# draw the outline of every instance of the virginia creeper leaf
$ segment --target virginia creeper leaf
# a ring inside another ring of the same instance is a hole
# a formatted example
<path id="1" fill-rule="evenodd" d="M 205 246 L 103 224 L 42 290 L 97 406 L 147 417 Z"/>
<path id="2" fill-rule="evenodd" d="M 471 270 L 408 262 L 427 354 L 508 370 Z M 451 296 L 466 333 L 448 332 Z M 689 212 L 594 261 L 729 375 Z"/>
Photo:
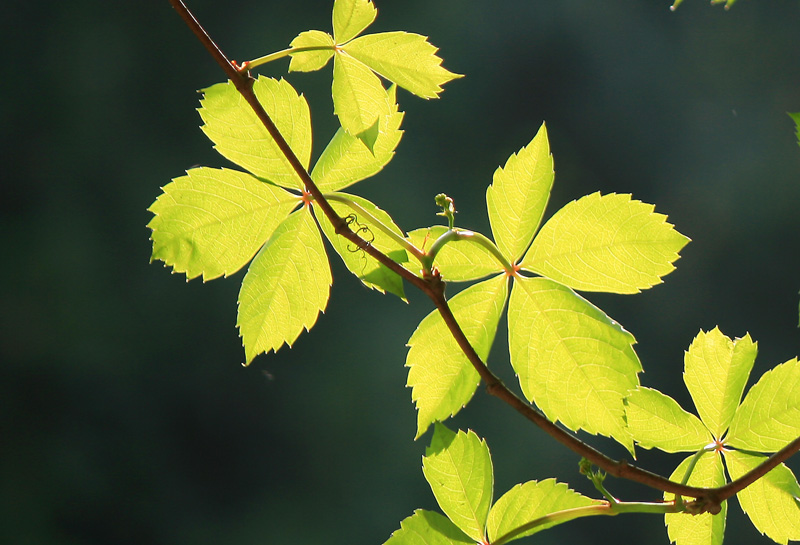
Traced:
<path id="1" fill-rule="evenodd" d="M 800 112 L 796 112 L 798 113 L 789 113 L 788 115 L 792 118 L 796 125 L 796 134 L 798 141 L 798 145 L 800 145 Z"/>
<path id="2" fill-rule="evenodd" d="M 338 236 L 325 215 L 315 209 L 319 224 L 326 236 L 349 270 L 368 287 L 379 291 L 393 293 L 405 301 L 402 279 L 395 273 L 379 263 L 342 236 Z M 336 193 L 328 202 L 339 215 L 349 221 L 350 228 L 374 246 L 399 263 L 405 263 L 408 258 L 403 247 L 380 229 L 367 217 L 340 201 L 336 197 L 345 199 L 360 205 L 398 236 L 403 237 L 402 231 L 395 225 L 390 215 L 367 200 L 357 196 L 340 193 Z"/>
<path id="3" fill-rule="evenodd" d="M 555 512 L 570 509 L 587 506 L 599 503 L 568 488 L 566 484 L 556 482 L 554 478 L 541 481 L 530 481 L 523 484 L 518 484 L 498 499 L 490 511 L 487 525 L 489 540 L 493 542 L 525 524 Z M 531 535 L 542 530 L 555 526 L 558 522 L 544 523 L 513 537 L 515 539 Z"/>
<path id="4" fill-rule="evenodd" d="M 283 221 L 253 260 L 243 281 L 239 296 L 239 307 L 237 323 L 244 345 L 247 365 L 261 352 L 277 351 L 284 343 L 291 346 L 303 329 L 310 330 L 316 322 L 319 312 L 325 310 L 332 281 L 329 265 L 320 234 L 309 211 L 304 208 L 293 213 Z"/>
<path id="5" fill-rule="evenodd" d="M 310 47 L 328 47 L 331 49 L 326 49 L 307 51 L 292 53 L 289 68 L 289 72 L 309 72 L 318 70 L 324 67 L 334 55 L 334 39 L 327 33 L 316 30 L 311 30 L 300 33 L 290 44 L 291 48 Z"/>
<path id="6" fill-rule="evenodd" d="M 364 35 L 355 39 L 342 47 L 344 51 L 386 79 L 422 98 L 436 98 L 443 90 L 441 86 L 451 80 L 462 76 L 451 72 L 441 66 L 442 59 L 434 54 L 439 50 L 427 41 L 427 37 L 417 34 L 399 31 Z"/>
<path id="7" fill-rule="evenodd" d="M 435 310 L 423 319 L 408 341 L 409 350 L 406 365 L 409 369 L 407 386 L 412 387 L 412 398 L 418 411 L 417 428 L 417 438 L 421 436 L 433 422 L 446 419 L 458 412 L 471 398 L 480 380 L 477 372 L 456 343 L 439 312 Z M 486 360 L 495 336 L 497 325 L 507 297 L 507 278 L 501 275 L 470 286 L 457 294 L 449 301 L 450 307 L 459 325 L 481 359 Z"/>
<path id="8" fill-rule="evenodd" d="M 777 451 L 796 438 L 800 436 L 800 364 L 797 359 L 792 359 L 765 373 L 749 391 L 733 418 L 726 440 L 726 444 L 738 448 L 767 452 Z"/>
<path id="9" fill-rule="evenodd" d="M 711 443 L 714 439 L 699 418 L 683 410 L 675 400 L 659 391 L 648 388 L 640 387 L 626 398 L 626 419 L 629 431 L 638 445 L 648 449 L 655 447 L 667 452 L 696 451 Z"/>
<path id="10" fill-rule="evenodd" d="M 467 239 L 454 241 L 447 243 L 436 256 L 434 264 L 439 271 L 443 279 L 447 281 L 470 281 L 503 271 L 502 266 L 492 254 L 482 245 Z M 448 227 L 439 225 L 415 230 L 407 234 L 408 238 L 414 245 L 423 250 L 427 250 L 438 237 L 448 231 Z"/>
<path id="11" fill-rule="evenodd" d="M 470 539 L 446 517 L 434 512 L 423 510 L 416 510 L 413 515 L 403 520 L 400 529 L 394 532 L 388 541 L 383 545 L 456 545 L 461 544 L 474 545 L 474 540 Z"/>
<path id="12" fill-rule="evenodd" d="M 230 81 L 205 88 L 199 112 L 204 122 L 202 129 L 215 145 L 215 149 L 228 159 L 258 176 L 284 187 L 302 189 L 303 183 L 275 142 L 249 105 Z M 308 167 L 311 153 L 312 139 L 309 109 L 304 97 L 298 94 L 287 81 L 260 77 L 253 83 L 253 90 L 260 102 L 292 149 L 304 167 Z"/>
<path id="13" fill-rule="evenodd" d="M 701 419 L 716 439 L 720 439 L 728 427 L 738 406 L 757 353 L 757 344 L 747 335 L 743 338 L 732 341 L 717 328 L 707 333 L 701 331 L 694 340 L 685 355 L 684 381 L 691 395 Z"/>
<path id="14" fill-rule="evenodd" d="M 740 505 L 758 531 L 780 544 L 784 545 L 790 540 L 800 540 L 800 487 L 792 471 L 785 464 L 781 464 L 737 494 Z M 737 479 L 766 460 L 766 456 L 755 456 L 736 451 L 729 451 L 725 453 L 728 470 L 732 479 Z"/>
<path id="15" fill-rule="evenodd" d="M 374 146 L 380 131 L 379 123 L 382 116 L 391 110 L 386 91 L 377 76 L 365 65 L 346 54 L 336 54 L 334 61 L 332 92 L 335 113 L 338 117 L 342 128 L 363 142 L 370 151 L 374 151 Z"/>
<path id="16" fill-rule="evenodd" d="M 543 123 L 537 134 L 530 143 L 508 159 L 504 167 L 499 168 L 494 172 L 493 182 L 488 188 L 486 193 L 487 207 L 493 235 L 503 255 L 511 261 L 517 261 L 529 246 L 540 223 L 549 198 L 554 178 L 553 161 L 549 146 L 546 127 Z"/>
<path id="17" fill-rule="evenodd" d="M 653 212 L 654 206 L 634 200 L 627 194 L 610 194 L 602 196 L 597 192 L 568 204 L 560 210 L 543 226 L 521 263 L 523 269 L 541 274 L 578 290 L 620 293 L 635 293 L 661 282 L 662 277 L 674 270 L 673 262 L 679 258 L 678 252 L 689 240 L 666 222 L 666 216 Z"/>
<path id="18" fill-rule="evenodd" d="M 377 15 L 377 10 L 370 0 L 335 0 L 333 10 L 333 23 L 334 39 L 337 44 L 343 44 L 351 40 L 365 30 L 375 19 Z"/>
<path id="19" fill-rule="evenodd" d="M 708 513 L 697 515 L 689 515 L 685 513 L 669 513 L 664 516 L 670 541 L 678 545 L 722 545 L 726 524 L 727 502 L 723 502 L 719 513 L 715 515 Z M 710 452 L 702 455 L 695 466 L 688 480 L 687 484 L 691 486 L 714 488 L 719 487 L 725 484 L 725 479 L 722 461 L 719 455 L 715 452 Z M 682 482 L 690 465 L 691 456 L 684 460 L 670 476 L 671 481 Z M 665 493 L 664 498 L 667 502 L 675 499 L 673 494 Z"/>
<path id="20" fill-rule="evenodd" d="M 528 278 L 517 277 L 514 282 L 508 310 L 510 360 L 519 378 L 522 390 L 527 399 L 536 403 L 551 420 L 559 420 L 571 430 L 583 429 L 590 433 L 611 436 L 632 451 L 632 441 L 625 428 L 623 399 L 629 391 L 637 386 L 641 364 L 633 349 L 634 337 L 600 310 L 565 286 L 544 278 Z"/>
<path id="21" fill-rule="evenodd" d="M 493 492 L 493 467 L 488 446 L 472 431 L 454 433 L 442 424 L 437 423 L 431 442 L 423 459 L 423 472 L 441 509 L 458 528 L 475 541 L 485 542 L 485 528 Z"/>
<path id="22" fill-rule="evenodd" d="M 396 86 L 391 86 L 388 91 L 389 110 L 379 121 L 379 132 L 374 142 L 372 151 L 368 150 L 360 140 L 341 128 L 335 134 L 315 164 L 311 176 L 322 192 L 340 190 L 376 174 L 392 159 L 403 133 L 399 128 L 404 116 L 404 112 L 398 112 L 396 100 Z"/>
<path id="23" fill-rule="evenodd" d="M 204 281 L 234 273 L 243 267 L 255 254 L 285 217 L 298 203 L 297 197 L 276 186 L 264 182 L 246 173 L 227 169 L 203 168 L 190 169 L 186 175 L 175 179 L 163 188 L 164 192 L 149 209 L 155 215 L 147 226 L 152 229 L 153 251 L 152 258 L 161 260 L 178 272 L 184 272 L 189 280 L 202 274 Z"/>

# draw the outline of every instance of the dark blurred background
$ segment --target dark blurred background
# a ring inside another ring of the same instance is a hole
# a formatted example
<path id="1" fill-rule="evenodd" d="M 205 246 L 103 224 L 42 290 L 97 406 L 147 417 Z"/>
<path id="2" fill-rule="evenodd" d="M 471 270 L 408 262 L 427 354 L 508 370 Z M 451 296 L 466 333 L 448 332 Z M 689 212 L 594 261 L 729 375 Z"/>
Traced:
<path id="1" fill-rule="evenodd" d="M 149 261 L 148 207 L 164 185 L 193 165 L 225 166 L 198 128 L 198 90 L 223 79 L 221 72 L 166 2 L 79 2 L 9 2 L 0 20 L 5 69 L 0 99 L 3 168 L 0 204 L 3 261 L 0 283 L 0 542 L 12 544 L 144 544 L 382 543 L 415 508 L 436 508 L 419 467 L 429 435 L 414 443 L 415 414 L 405 382 L 405 342 L 431 306 L 421 295 L 409 293 L 410 305 L 363 289 L 334 258 L 335 286 L 327 312 L 295 345 L 245 367 L 234 318 L 241 275 L 208 283 L 190 282 Z M 761 349 L 750 384 L 766 370 L 798 354 L 800 151 L 788 111 L 800 111 L 800 2 L 741 0 L 729 11 L 688 0 L 673 14 L 667 0 L 507 0 L 503 2 L 442 0 L 375 1 L 381 13 L 371 31 L 408 30 L 431 36 L 448 68 L 467 77 L 448 84 L 441 100 L 425 101 L 400 92 L 407 134 L 394 161 L 378 176 L 354 188 L 388 210 L 405 230 L 437 223 L 433 195 L 445 191 L 457 201 L 459 225 L 489 233 L 484 193 L 495 168 L 531 139 L 543 120 L 547 122 L 558 174 L 548 213 L 589 192 L 624 192 L 651 203 L 692 240 L 665 284 L 636 296 L 588 296 L 633 333 L 646 370 L 641 382 L 664 390 L 693 410 L 681 380 L 683 353 L 699 330 L 719 326 L 729 336 L 753 335 Z M 471 428 L 490 441 L 496 472 L 496 498 L 517 482 L 554 476 L 587 493 L 594 492 L 577 472 L 577 459 L 481 390 L 451 425 Z M 192 0 L 189 5 L 230 56 L 241 61 L 284 48 L 303 29 L 330 29 L 331 0 L 297 0 L 290 2 Z M 581 520 L 535 536 L 536 543 L 668 543 L 661 516 L 632 515 L 611 520 Z M 329 95 L 330 67 L 319 73 L 287 76 L 311 102 L 318 154 L 336 127 Z M 765 543 L 736 506 L 730 509 L 726 544 Z M 613 479 L 608 486 L 623 499 L 658 499 L 657 492 Z M 681 458 L 642 452 L 641 464 L 668 475 Z M 489 360 L 493 368 L 510 379 L 504 329 Z M 613 456 L 625 456 L 617 445 L 592 439 Z M 285 75 L 285 60 L 262 73 Z"/>

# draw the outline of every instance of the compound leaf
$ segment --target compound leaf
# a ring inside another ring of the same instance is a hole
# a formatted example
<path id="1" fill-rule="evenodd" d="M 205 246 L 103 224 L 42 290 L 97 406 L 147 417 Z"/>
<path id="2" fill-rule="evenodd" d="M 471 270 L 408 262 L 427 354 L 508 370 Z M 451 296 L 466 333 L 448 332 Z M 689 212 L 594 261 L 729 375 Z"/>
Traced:
<path id="1" fill-rule="evenodd" d="M 423 319 L 408 341 L 409 350 L 406 365 L 409 369 L 407 385 L 412 388 L 412 398 L 418 411 L 417 428 L 417 437 L 421 436 L 433 422 L 443 420 L 455 414 L 471 399 L 480 380 L 479 375 L 453 338 L 437 309 Z M 449 301 L 450 307 L 459 325 L 479 356 L 485 361 L 488 355 L 495 336 L 497 325 L 507 297 L 507 277 L 497 276 L 464 289 Z"/>
<path id="2" fill-rule="evenodd" d="M 393 106 L 389 104 L 387 93 L 377 76 L 364 64 L 346 54 L 339 53 L 334 60 L 332 95 L 335 112 L 343 129 L 363 142 L 372 153 L 380 130 L 380 118 L 390 112 Z"/>
<path id="3" fill-rule="evenodd" d="M 345 52 L 361 62 L 386 79 L 422 98 L 437 98 L 442 89 L 441 85 L 461 76 L 453 73 L 441 66 L 442 59 L 435 55 L 438 49 L 427 41 L 427 37 L 417 34 L 399 31 L 371 34 L 359 37 L 342 47 Z"/>
<path id="4" fill-rule="evenodd" d="M 716 328 L 708 333 L 701 331 L 693 341 L 685 355 L 684 381 L 691 395 L 701 419 L 716 439 L 721 439 L 732 419 L 738 406 L 757 353 L 757 344 L 748 336 L 731 341 Z"/>
<path id="5" fill-rule="evenodd" d="M 674 399 L 656 390 L 640 387 L 626 398 L 626 418 L 628 429 L 636 443 L 644 448 L 657 448 L 667 452 L 697 451 L 712 442 L 713 438 L 699 418 L 683 410 Z"/>
<path id="6" fill-rule="evenodd" d="M 722 545 L 726 524 L 727 502 L 723 502 L 719 513 L 715 515 L 707 513 L 692 516 L 685 513 L 669 513 L 664 516 L 670 541 L 678 545 Z M 715 451 L 701 455 L 687 482 L 691 486 L 711 488 L 721 487 L 725 484 L 724 470 L 721 458 Z M 690 466 L 692 455 L 683 461 L 670 476 L 670 481 L 683 482 L 686 473 Z M 676 497 L 670 493 L 665 493 L 664 497 L 665 501 L 672 501 Z"/>
<path id="7" fill-rule="evenodd" d="M 202 275 L 204 281 L 231 274 L 242 268 L 255 254 L 285 217 L 298 203 L 297 197 L 276 186 L 265 183 L 249 174 L 233 170 L 206 168 L 189 169 L 185 176 L 176 178 L 164 187 L 163 192 L 149 209 L 155 215 L 147 226 L 152 229 L 153 251 L 152 258 L 162 260 L 176 272 L 185 272 L 188 280 Z"/>
<path id="8" fill-rule="evenodd" d="M 666 216 L 653 212 L 654 206 L 634 200 L 627 194 L 611 194 L 602 196 L 597 192 L 567 204 L 543 226 L 521 263 L 523 269 L 541 274 L 578 290 L 620 293 L 636 293 L 661 282 L 662 277 L 674 270 L 673 262 L 679 258 L 678 252 L 689 240 L 666 222 Z"/>
<path id="9" fill-rule="evenodd" d="M 527 399 L 536 403 L 551 420 L 559 420 L 568 428 L 612 437 L 632 451 L 633 445 L 625 427 L 623 398 L 637 385 L 641 364 L 633 349 L 634 337 L 600 310 L 568 288 L 549 279 L 516 277 L 514 282 L 508 310 L 510 360 L 519 378 L 522 390 Z"/>
<path id="10" fill-rule="evenodd" d="M 446 517 L 432 511 L 416 510 L 412 516 L 408 517 L 401 522 L 401 528 L 393 533 L 389 540 L 383 545 L 474 545 L 475 541 L 469 538 Z"/>
<path id="11" fill-rule="evenodd" d="M 292 53 L 289 68 L 289 72 L 309 72 L 318 70 L 324 67 L 334 55 L 334 39 L 327 33 L 316 30 L 311 30 L 300 33 L 290 44 L 291 48 L 310 47 L 327 47 L 330 49 L 324 49 Z"/>
<path id="12" fill-rule="evenodd" d="M 501 251 L 506 258 L 512 261 L 518 260 L 526 250 L 539 226 L 549 198 L 554 178 L 553 159 L 550 151 L 546 128 L 543 123 L 537 134 L 530 143 L 508 159 L 504 167 L 500 167 L 494 172 L 493 182 L 487 189 L 486 196 L 488 212 L 493 235 Z"/>
<path id="13" fill-rule="evenodd" d="M 781 464 L 737 494 L 740 505 L 758 531 L 780 544 L 786 545 L 789 540 L 800 540 L 800 487 L 792 471 L 785 464 Z M 727 451 L 725 457 L 730 475 L 734 480 L 742 476 L 766 460 L 767 456 L 756 456 L 737 451 Z"/>
<path id="14" fill-rule="evenodd" d="M 444 280 L 449 281 L 470 281 L 503 271 L 502 267 L 494 256 L 482 245 L 468 239 L 449 241 L 436 256 L 434 264 Z M 448 231 L 448 227 L 439 225 L 415 230 L 408 233 L 408 238 L 414 245 L 423 250 L 430 247 L 441 235 Z"/>
<path id="15" fill-rule="evenodd" d="M 499 498 L 490 511 L 487 525 L 489 540 L 493 542 L 526 524 L 558 511 L 587 506 L 599 503 L 568 488 L 566 484 L 556 482 L 554 478 L 541 481 L 530 481 L 523 484 L 518 484 Z M 538 525 L 534 528 L 520 533 L 512 538 L 502 540 L 505 542 L 524 537 L 559 524 L 559 522 L 550 522 Z"/>
<path id="16" fill-rule="evenodd" d="M 798 143 L 800 146 L 800 112 L 796 112 L 798 113 L 789 113 L 788 115 L 792 118 L 796 125 L 796 135 L 798 139 Z"/>
<path id="17" fill-rule="evenodd" d="M 244 345 L 247 365 L 261 352 L 277 351 L 284 344 L 291 346 L 303 329 L 310 330 L 316 322 L 319 312 L 325 310 L 332 281 L 329 265 L 320 234 L 309 210 L 304 208 L 293 213 L 283 221 L 253 260 L 246 274 L 240 291 L 237 323 Z"/>
<path id="18" fill-rule="evenodd" d="M 765 373 L 749 391 L 733 418 L 726 440 L 726 444 L 738 448 L 767 452 L 777 451 L 800 435 L 800 364 L 797 359 L 792 359 Z"/>
<path id="19" fill-rule="evenodd" d="M 246 169 L 257 176 L 284 187 L 303 189 L 303 183 L 266 129 L 251 108 L 229 80 L 205 89 L 199 112 L 204 122 L 202 130 L 215 145 L 215 149 L 226 158 Z M 308 168 L 312 146 L 312 135 L 309 109 L 305 98 L 297 93 L 287 81 L 260 77 L 253 84 L 254 93 L 304 167 Z"/>
<path id="20" fill-rule="evenodd" d="M 485 542 L 485 528 L 493 491 L 493 471 L 490 453 L 487 444 L 471 431 L 454 433 L 442 424 L 437 423 L 431 442 L 423 459 L 423 472 L 441 509 L 458 528 L 475 541 Z"/>
<path id="21" fill-rule="evenodd" d="M 365 30 L 375 19 L 377 15 L 377 10 L 370 0 L 335 0 L 333 10 L 332 20 L 333 25 L 334 37 L 336 44 L 343 44 L 351 40 Z"/>

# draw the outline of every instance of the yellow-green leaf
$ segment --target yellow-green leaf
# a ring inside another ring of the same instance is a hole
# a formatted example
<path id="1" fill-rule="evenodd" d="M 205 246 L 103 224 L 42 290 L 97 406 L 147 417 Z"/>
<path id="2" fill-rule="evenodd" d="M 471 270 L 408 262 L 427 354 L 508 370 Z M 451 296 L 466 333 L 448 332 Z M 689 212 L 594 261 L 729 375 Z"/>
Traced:
<path id="1" fill-rule="evenodd" d="M 343 129 L 363 142 L 371 152 L 380 133 L 380 119 L 391 112 L 393 105 L 389 104 L 387 93 L 377 76 L 367 67 L 359 61 L 346 54 L 340 53 L 335 56 L 333 73 L 332 94 L 335 112 Z"/>
<path id="2" fill-rule="evenodd" d="M 318 70 L 324 67 L 334 55 L 334 39 L 327 33 L 316 30 L 311 30 L 300 33 L 289 45 L 293 48 L 328 48 L 318 50 L 304 51 L 292 53 L 289 68 L 289 72 L 309 72 Z"/>
<path id="3" fill-rule="evenodd" d="M 502 271 L 503 267 L 492 254 L 482 245 L 468 239 L 448 242 L 436 256 L 434 265 L 445 281 L 467 281 L 476 280 Z M 434 226 L 415 230 L 408 233 L 408 238 L 414 245 L 423 250 L 429 249 L 432 243 L 439 237 L 449 230 L 446 226 Z"/>
<path id="4" fill-rule="evenodd" d="M 447 518 L 438 513 L 419 509 L 415 511 L 413 515 L 401 521 L 401 528 L 393 533 L 389 540 L 383 545 L 475 545 L 475 541 L 469 538 Z"/>
<path id="5" fill-rule="evenodd" d="M 726 524 L 727 502 L 723 502 L 719 513 L 715 515 L 708 513 L 693 515 L 686 513 L 671 513 L 664 515 L 670 541 L 678 545 L 722 545 Z M 689 478 L 687 484 L 693 486 L 711 488 L 719 487 L 725 484 L 725 479 L 722 461 L 719 454 L 714 451 L 701 455 Z M 671 475 L 670 480 L 682 483 L 690 465 L 692 457 L 685 459 Z M 663 498 L 667 501 L 675 500 L 674 494 L 666 493 Z"/>
<path id="6" fill-rule="evenodd" d="M 334 39 L 337 44 L 343 44 L 354 38 L 369 26 L 374 21 L 378 12 L 370 0 L 335 0 L 333 10 L 333 23 Z"/>
<path id="7" fill-rule="evenodd" d="M 656 390 L 639 387 L 626 398 L 626 419 L 629 431 L 638 445 L 646 449 L 655 448 L 668 452 L 696 451 L 713 442 L 713 437 L 697 417 L 683 410 L 674 399 Z"/>

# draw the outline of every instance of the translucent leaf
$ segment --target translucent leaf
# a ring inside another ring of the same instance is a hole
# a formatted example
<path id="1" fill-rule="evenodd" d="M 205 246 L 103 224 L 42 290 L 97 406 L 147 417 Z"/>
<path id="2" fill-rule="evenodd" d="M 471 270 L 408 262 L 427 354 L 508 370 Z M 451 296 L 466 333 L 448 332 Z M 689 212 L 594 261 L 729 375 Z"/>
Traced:
<path id="1" fill-rule="evenodd" d="M 800 144 L 800 112 L 796 112 L 798 113 L 789 113 L 788 115 L 792 118 L 796 125 L 796 134 L 798 141 L 799 146 Z"/>
<path id="2" fill-rule="evenodd" d="M 377 15 L 377 10 L 370 0 L 335 0 L 333 10 L 333 25 L 334 37 L 336 44 L 343 44 L 354 38 L 369 26 L 375 19 Z"/>
<path id="3" fill-rule="evenodd" d="M 797 359 L 792 359 L 765 373 L 749 391 L 733 418 L 725 443 L 736 448 L 766 452 L 773 452 L 779 450 L 800 435 L 800 364 Z"/>
<path id="4" fill-rule="evenodd" d="M 372 153 L 380 131 L 379 122 L 381 117 L 390 111 L 392 107 L 389 103 L 386 92 L 377 76 L 367 67 L 357 60 L 345 54 L 337 54 L 334 60 L 332 95 L 335 113 L 338 117 L 342 128 L 363 142 Z"/>
<path id="5" fill-rule="evenodd" d="M 292 345 L 303 329 L 310 330 L 316 322 L 319 312 L 326 308 L 332 279 L 329 266 L 321 238 L 311 213 L 305 208 L 291 214 L 277 229 L 252 262 L 243 281 L 239 296 L 239 307 L 237 323 L 244 343 L 247 365 L 261 352 L 277 351 L 283 344 Z"/>
<path id="6" fill-rule="evenodd" d="M 461 76 L 451 72 L 441 66 L 442 59 L 434 54 L 439 50 L 429 43 L 425 36 L 399 31 L 364 35 L 355 39 L 342 48 L 346 53 L 359 60 L 386 79 L 422 98 L 437 98 L 442 89 L 441 85 Z"/>
<path id="7" fill-rule="evenodd" d="M 510 358 L 526 398 L 536 403 L 551 420 L 559 420 L 571 430 L 583 429 L 590 433 L 611 436 L 632 451 L 632 442 L 625 428 L 623 399 L 637 384 L 641 365 L 633 349 L 634 337 L 600 310 L 565 286 L 544 278 L 515 278 L 508 310 Z"/>
<path id="8" fill-rule="evenodd" d="M 554 178 L 553 161 L 548 142 L 546 127 L 543 123 L 537 134 L 530 143 L 516 154 L 511 155 L 504 167 L 498 168 L 494 174 L 492 185 L 488 187 L 486 196 L 488 212 L 494 238 L 503 255 L 511 261 L 518 261 L 531 242 L 540 223 L 549 198 Z"/>
<path id="9" fill-rule="evenodd" d="M 408 341 L 409 350 L 406 365 L 409 369 L 407 385 L 412 387 L 412 398 L 418 411 L 417 437 L 421 436 L 433 422 L 446 419 L 458 412 L 471 398 L 480 380 L 478 373 L 460 349 L 437 310 L 424 318 Z M 495 336 L 497 325 L 507 297 L 507 277 L 499 276 L 468 287 L 453 297 L 449 302 L 452 312 L 467 338 L 484 362 L 488 355 Z"/>
<path id="10" fill-rule="evenodd" d="M 719 513 L 715 515 L 708 513 L 693 515 L 686 513 L 669 513 L 664 516 L 670 541 L 678 545 L 722 545 L 725 531 L 727 510 L 727 502 L 723 502 Z M 725 485 L 725 479 L 722 461 L 719 455 L 714 451 L 701 456 L 693 470 L 687 484 L 693 486 L 711 488 L 719 487 Z M 685 459 L 671 475 L 670 480 L 678 482 L 683 482 L 692 457 Z M 666 493 L 663 498 L 667 501 L 675 500 L 674 494 Z"/>
<path id="11" fill-rule="evenodd" d="M 679 258 L 678 252 L 689 240 L 666 222 L 666 216 L 653 212 L 654 206 L 631 199 L 630 195 L 609 194 L 604 196 L 595 193 L 568 204 L 556 213 L 542 228 L 521 263 L 522 268 L 546 276 L 578 290 L 620 293 L 636 293 L 661 282 L 662 277 L 674 270 L 673 262 Z"/>
<path id="12" fill-rule="evenodd" d="M 785 544 L 790 540 L 795 541 L 800 540 L 800 487 L 792 471 L 785 464 L 781 464 L 737 494 L 740 505 L 758 531 L 780 544 Z M 731 479 L 738 479 L 767 459 L 765 456 L 755 456 L 736 451 L 729 451 L 724 454 Z"/>
<path id="13" fill-rule="evenodd" d="M 332 37 L 327 33 L 316 30 L 311 30 L 300 33 L 290 44 L 291 48 L 310 47 L 331 47 L 329 49 L 306 51 L 291 54 L 291 58 L 289 68 L 289 72 L 309 72 L 318 70 L 324 67 L 334 55 L 334 42 Z"/>
<path id="14" fill-rule="evenodd" d="M 490 542 L 493 542 L 525 524 L 555 512 L 575 508 L 587 506 L 599 503 L 568 488 L 567 484 L 557 483 L 554 478 L 541 481 L 530 481 L 523 484 L 518 484 L 496 501 L 489 514 L 487 526 Z M 559 522 L 550 522 L 539 525 L 532 529 L 514 536 L 515 539 L 531 535 L 542 530 L 555 526 Z"/>
<path id="15" fill-rule="evenodd" d="M 497 260 L 484 246 L 470 240 L 456 240 L 445 245 L 437 255 L 434 264 L 439 271 L 443 279 L 447 281 L 471 281 L 502 272 L 503 268 Z M 449 230 L 446 226 L 434 226 L 427 228 L 421 228 L 408 233 L 408 238 L 414 245 L 423 250 L 429 249 L 433 242 Z"/>
<path id="16" fill-rule="evenodd" d="M 205 89 L 199 112 L 204 122 L 202 129 L 223 156 L 258 176 L 284 187 L 302 189 L 303 185 L 301 180 L 259 119 L 231 82 L 217 84 Z M 259 76 L 253 85 L 253 90 L 260 102 L 303 165 L 307 168 L 310 160 L 312 139 L 309 108 L 304 98 L 296 92 L 288 82 Z"/>
<path id="17" fill-rule="evenodd" d="M 626 398 L 626 419 L 629 431 L 638 445 L 644 448 L 657 448 L 667 452 L 675 452 L 696 451 L 711 443 L 714 439 L 698 417 L 683 410 L 674 399 L 656 390 L 640 387 Z"/>
<path id="18" fill-rule="evenodd" d="M 317 161 L 311 175 L 322 192 L 340 190 L 376 174 L 392 159 L 403 133 L 400 127 L 404 114 L 398 111 L 396 100 L 396 87 L 392 86 L 388 91 L 390 112 L 384 115 L 379 123 L 379 132 L 374 142 L 372 151 L 368 150 L 360 140 L 342 129 L 338 130 Z"/>
<path id="19" fill-rule="evenodd" d="M 454 433 L 442 424 L 437 424 L 430 444 L 423 459 L 423 472 L 441 509 L 457 527 L 474 540 L 485 543 L 485 528 L 493 492 L 493 468 L 488 446 L 472 431 Z"/>
<path id="20" fill-rule="evenodd" d="M 474 540 L 470 539 L 447 518 L 437 513 L 424 510 L 416 510 L 413 515 L 401 521 L 401 528 L 393 533 L 389 540 L 383 545 L 456 545 L 461 544 L 474 545 Z"/>
<path id="21" fill-rule="evenodd" d="M 748 335 L 743 338 L 732 341 L 717 328 L 707 333 L 701 331 L 694 340 L 685 355 L 684 381 L 691 395 L 701 419 L 716 439 L 720 439 L 728 427 L 738 406 L 757 353 L 757 346 Z"/>
<path id="22" fill-rule="evenodd" d="M 382 292 L 390 292 L 405 300 L 402 279 L 398 275 L 379 263 L 342 236 L 336 234 L 333 227 L 321 211 L 315 208 L 318 221 L 328 239 L 349 270 L 368 287 Z M 369 219 L 338 200 L 330 199 L 329 203 L 339 215 L 349 221 L 350 228 L 398 263 L 404 263 L 408 260 L 406 252 L 402 246 L 382 231 Z M 395 225 L 390 215 L 366 199 L 352 195 L 338 193 L 333 195 L 355 202 L 374 216 L 384 225 L 388 227 L 400 237 L 403 237 L 402 231 Z"/>
<path id="23" fill-rule="evenodd" d="M 186 175 L 175 179 L 163 188 L 164 192 L 149 209 L 155 215 L 147 226 L 152 229 L 153 251 L 152 258 L 161 260 L 178 272 L 186 273 L 188 280 L 203 274 L 203 281 L 232 274 L 242 268 L 255 254 L 285 217 L 298 203 L 297 197 L 279 188 L 237 170 L 204 168 L 190 169 Z"/>

